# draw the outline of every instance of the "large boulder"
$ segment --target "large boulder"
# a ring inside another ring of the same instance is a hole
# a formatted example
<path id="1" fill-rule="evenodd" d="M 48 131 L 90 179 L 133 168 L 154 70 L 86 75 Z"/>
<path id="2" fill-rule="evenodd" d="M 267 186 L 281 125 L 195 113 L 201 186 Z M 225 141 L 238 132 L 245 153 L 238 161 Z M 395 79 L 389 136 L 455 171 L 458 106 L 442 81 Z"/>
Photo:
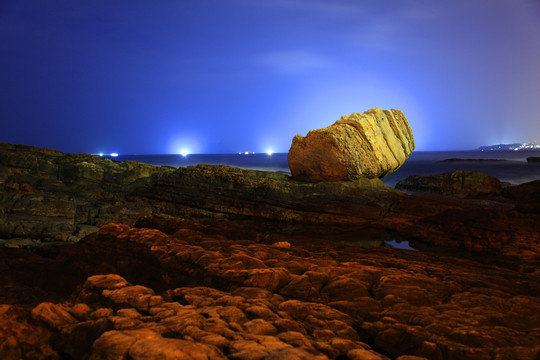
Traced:
<path id="1" fill-rule="evenodd" d="M 415 147 L 412 131 L 403 113 L 398 110 L 384 110 L 380 108 L 374 108 L 362 113 L 355 113 L 342 117 L 332 125 L 324 128 L 310 131 L 306 137 L 299 135 L 295 136 L 288 154 L 289 166 L 293 177 L 309 182 L 355 180 L 364 177 L 383 177 L 395 171 L 403 164 Z"/>

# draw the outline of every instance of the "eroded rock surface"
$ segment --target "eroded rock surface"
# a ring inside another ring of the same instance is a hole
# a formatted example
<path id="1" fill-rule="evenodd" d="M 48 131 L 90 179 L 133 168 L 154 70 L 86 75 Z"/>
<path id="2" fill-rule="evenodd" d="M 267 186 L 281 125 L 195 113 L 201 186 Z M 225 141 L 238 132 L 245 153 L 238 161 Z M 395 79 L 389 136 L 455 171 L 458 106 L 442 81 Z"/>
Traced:
<path id="1" fill-rule="evenodd" d="M 280 238 L 261 239 L 256 233 L 246 233 L 241 236 L 213 234 L 212 228 L 188 219 L 171 219 L 167 222 L 156 221 L 156 227 L 166 226 L 170 236 L 158 230 L 113 224 L 102 227 L 97 237 L 72 246 L 80 248 L 72 254 L 71 263 L 89 271 L 105 268 L 100 262 L 117 273 L 88 276 L 65 302 L 45 302 L 23 309 L 8 305 L 0 305 L 0 354 L 4 359 L 27 358 L 65 358 L 86 359 L 119 358 L 315 359 L 537 359 L 540 352 L 540 289 L 537 277 L 472 260 L 387 248 L 361 248 L 289 236 L 289 248 L 273 246 Z M 137 258 L 127 259 L 124 252 L 130 248 L 139 248 Z M 145 225 L 150 226 L 153 220 L 148 218 Z"/>
<path id="2" fill-rule="evenodd" d="M 18 243 L 47 242 L 61 241 L 66 242 L 75 242 L 96 231 L 102 225 L 114 220 L 132 224 L 142 214 L 151 214 L 151 208 L 141 202 L 136 201 L 126 202 L 124 197 L 134 189 L 150 182 L 152 174 L 170 172 L 170 168 L 154 166 L 131 161 L 119 162 L 84 154 L 64 154 L 59 151 L 28 146 L 0 143 L 0 226 L 0 237 L 7 246 L 17 246 Z"/>
<path id="3" fill-rule="evenodd" d="M 414 149 L 415 146 L 412 131 L 403 113 L 398 110 L 383 110 L 379 108 L 374 108 L 362 113 L 355 113 L 342 117 L 332 125 L 321 129 L 312 130 L 304 137 L 300 135 L 295 136 L 288 154 L 289 166 L 293 177 L 310 182 L 354 180 L 364 177 L 382 177 L 393 172 L 400 167 Z"/>

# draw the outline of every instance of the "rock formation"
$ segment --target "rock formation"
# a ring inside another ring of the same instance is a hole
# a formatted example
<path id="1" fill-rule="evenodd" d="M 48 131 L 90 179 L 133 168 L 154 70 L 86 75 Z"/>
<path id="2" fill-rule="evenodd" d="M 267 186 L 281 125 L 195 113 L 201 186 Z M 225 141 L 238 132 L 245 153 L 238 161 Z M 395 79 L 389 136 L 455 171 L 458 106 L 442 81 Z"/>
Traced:
<path id="1" fill-rule="evenodd" d="M 355 180 L 364 177 L 382 177 L 395 171 L 403 164 L 415 147 L 412 131 L 403 113 L 398 110 L 383 110 L 379 108 L 374 108 L 362 113 L 355 113 L 342 117 L 332 125 L 325 128 L 310 131 L 305 138 L 300 135 L 295 136 L 288 154 L 289 167 L 294 178 L 312 182 L 327 181 Z"/>
<path id="2" fill-rule="evenodd" d="M 283 174 L 239 169 L 230 166 L 202 165 L 175 169 L 132 162 L 120 163 L 88 155 L 72 155 L 35 148 L 4 145 L 8 149 L 0 150 L 0 198 L 0 242 L 12 246 L 31 247 L 50 242 L 75 242 L 96 231 L 100 226 L 112 222 L 134 225 L 141 216 L 164 214 L 176 216 L 239 219 L 278 221 L 281 227 L 322 227 L 330 231 L 362 231 L 367 227 L 384 231 L 393 231 L 403 238 L 417 240 L 428 244 L 453 248 L 496 251 L 520 259 L 524 253 L 530 259 L 540 255 L 540 222 L 537 199 L 540 181 L 504 189 L 501 199 L 484 203 L 462 201 L 458 196 L 441 196 L 421 194 L 410 196 L 386 186 L 378 179 L 364 178 L 354 181 L 309 183 L 296 180 Z M 79 167 L 94 170 L 80 171 Z"/>
<path id="3" fill-rule="evenodd" d="M 395 187 L 397 189 L 416 192 L 433 192 L 460 197 L 467 197 L 465 198 L 478 197 L 494 196 L 502 194 L 503 189 L 501 182 L 497 179 L 482 173 L 474 171 L 464 171 L 460 170 L 437 175 L 423 176 L 414 175 L 398 182 Z"/>
<path id="4" fill-rule="evenodd" d="M 144 225 L 155 228 L 167 224 L 169 234 L 153 229 L 111 224 L 102 227 L 97 236 L 65 249 L 54 259 L 42 259 L 59 267 L 49 266 L 48 278 L 55 276 L 57 282 L 67 279 L 73 293 L 61 302 L 45 295 L 40 302 L 26 306 L 0 305 L 0 356 L 5 360 L 22 358 L 45 359 L 197 358 L 220 359 L 406 359 L 425 360 L 460 359 L 464 360 L 497 359 L 536 360 L 540 350 L 540 303 L 538 277 L 474 260 L 386 248 L 365 248 L 342 245 L 318 239 L 289 236 L 290 249 L 272 246 L 281 239 L 272 236 L 262 239 L 258 233 L 239 233 L 226 222 L 210 227 L 188 218 L 147 218 Z M 8 260 L 2 276 L 14 278 L 24 265 L 21 261 Z M 39 285 L 18 292 L 31 292 L 44 285 Z M 70 278 L 78 276 L 79 287 Z"/>
<path id="5" fill-rule="evenodd" d="M 390 359 L 403 360 L 504 359 L 537 360 L 539 355 L 540 273 L 540 181 L 504 188 L 482 175 L 441 176 L 425 194 L 408 195 L 385 186 L 379 179 L 313 183 L 299 181 L 282 174 L 206 165 L 175 169 L 130 162 L 119 163 L 87 155 L 74 155 L 38 148 L 0 144 L 0 237 L 16 248 L 0 247 L 0 359 L 228 358 L 233 359 Z M 405 239 L 421 251 L 405 251 L 388 247 L 366 248 L 356 245 L 359 238 L 377 241 Z M 494 192 L 478 191 L 487 183 Z"/>
<path id="6" fill-rule="evenodd" d="M 151 214 L 151 209 L 140 202 L 124 203 L 126 194 L 151 181 L 151 174 L 173 172 L 172 168 L 155 166 L 132 161 L 120 162 L 85 154 L 64 154 L 59 151 L 28 146 L 0 143 L 0 239 L 15 239 L 9 242 L 13 245 L 24 240 L 29 243 L 38 239 L 42 242 L 62 241 L 67 242 L 75 242 L 87 235 L 97 231 L 98 227 L 113 220 L 132 224 L 142 213 Z"/>

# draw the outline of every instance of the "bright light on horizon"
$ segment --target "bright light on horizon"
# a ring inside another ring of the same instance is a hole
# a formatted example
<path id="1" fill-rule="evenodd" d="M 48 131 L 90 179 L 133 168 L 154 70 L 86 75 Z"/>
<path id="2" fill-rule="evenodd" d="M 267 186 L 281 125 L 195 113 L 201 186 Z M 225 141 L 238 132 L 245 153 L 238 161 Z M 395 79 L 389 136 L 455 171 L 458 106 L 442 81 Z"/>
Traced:
<path id="1" fill-rule="evenodd" d="M 116 153 L 111 153 L 110 156 L 112 157 L 116 157 L 120 154 Z"/>
<path id="2" fill-rule="evenodd" d="M 205 152 L 204 143 L 204 138 L 198 134 L 193 132 L 183 132 L 179 134 L 175 132 L 171 132 L 171 136 L 168 140 L 168 148 L 169 154 L 179 154 L 185 156 L 192 154 L 200 154 Z"/>
<path id="3" fill-rule="evenodd" d="M 273 150 L 267 150 L 267 154 L 270 156 L 273 154 Z"/>

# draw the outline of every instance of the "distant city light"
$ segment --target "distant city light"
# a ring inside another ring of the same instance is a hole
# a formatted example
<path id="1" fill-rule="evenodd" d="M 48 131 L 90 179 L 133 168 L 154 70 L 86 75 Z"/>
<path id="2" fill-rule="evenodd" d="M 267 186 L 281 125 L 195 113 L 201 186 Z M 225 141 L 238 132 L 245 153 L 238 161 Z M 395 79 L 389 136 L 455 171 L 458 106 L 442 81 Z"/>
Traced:
<path id="1" fill-rule="evenodd" d="M 99 153 L 99 156 L 102 157 L 103 157 L 104 154 L 103 153 Z"/>
<path id="2" fill-rule="evenodd" d="M 270 157 L 273 153 L 273 151 L 272 150 L 268 150 L 267 153 Z"/>
<path id="3" fill-rule="evenodd" d="M 482 147 L 481 151 L 504 151 L 511 150 L 515 151 L 526 150 L 539 150 L 540 148 L 540 144 L 539 144 L 535 141 L 531 143 L 526 143 L 504 144 L 488 146 Z"/>
<path id="4" fill-rule="evenodd" d="M 184 157 L 186 156 L 190 153 L 186 150 L 183 150 L 179 153 Z"/>
<path id="5" fill-rule="evenodd" d="M 510 150 L 518 151 L 519 150 L 536 149 L 540 149 L 540 145 L 535 143 L 537 142 L 536 141 L 532 143 L 524 143 L 519 145 L 515 147 L 510 147 Z"/>
<path id="6" fill-rule="evenodd" d="M 243 154 L 248 155 L 250 153 L 247 151 Z"/>
<path id="7" fill-rule="evenodd" d="M 112 157 L 116 157 L 120 154 L 116 153 L 111 153 L 110 156 Z"/>

